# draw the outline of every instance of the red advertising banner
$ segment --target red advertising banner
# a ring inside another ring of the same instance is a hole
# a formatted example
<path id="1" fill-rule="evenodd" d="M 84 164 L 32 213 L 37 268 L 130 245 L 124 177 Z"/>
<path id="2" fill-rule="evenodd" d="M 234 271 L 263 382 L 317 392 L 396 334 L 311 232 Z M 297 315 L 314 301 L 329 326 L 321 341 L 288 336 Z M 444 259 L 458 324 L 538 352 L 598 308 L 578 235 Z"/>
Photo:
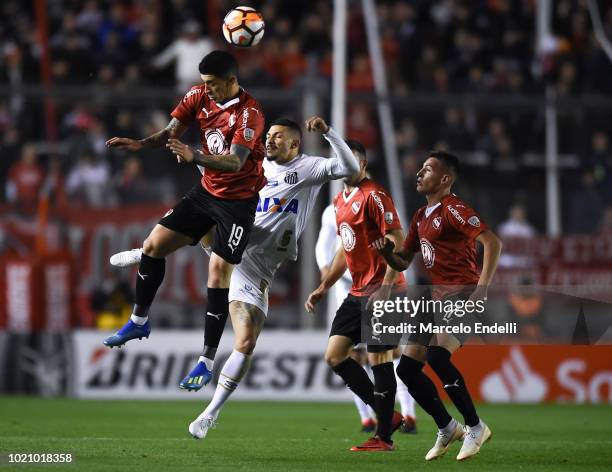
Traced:
<path id="1" fill-rule="evenodd" d="M 507 346 L 480 345 L 476 346 L 465 346 L 453 355 L 453 361 L 462 372 L 472 395 L 476 401 L 510 403 L 566 402 L 571 403 L 612 403 L 612 346 L 581 346 L 567 345 L 529 346 Z M 444 389 L 428 366 L 426 370 L 429 376 L 437 381 L 440 392 Z"/>

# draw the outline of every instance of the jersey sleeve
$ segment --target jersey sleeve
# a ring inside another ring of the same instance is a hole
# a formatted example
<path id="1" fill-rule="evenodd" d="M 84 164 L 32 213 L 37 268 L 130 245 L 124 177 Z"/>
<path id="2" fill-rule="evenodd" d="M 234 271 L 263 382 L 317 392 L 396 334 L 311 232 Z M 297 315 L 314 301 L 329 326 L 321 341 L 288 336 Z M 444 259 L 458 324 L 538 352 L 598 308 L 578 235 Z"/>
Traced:
<path id="1" fill-rule="evenodd" d="M 315 253 L 317 264 L 319 268 L 330 265 L 336 252 L 337 231 L 335 217 L 334 207 L 330 205 L 324 209 L 322 216 L 321 227 L 315 248 Z"/>
<path id="2" fill-rule="evenodd" d="M 472 208 L 462 203 L 451 203 L 446 205 L 445 212 L 446 222 L 456 230 L 470 239 L 474 239 L 481 233 L 489 229 L 488 228 L 487 224 L 483 221 L 480 218 Z"/>
<path id="3" fill-rule="evenodd" d="M 195 120 L 198 112 L 198 102 L 203 92 L 201 88 L 194 87 L 188 91 L 171 113 L 171 116 L 186 124 Z"/>
<path id="4" fill-rule="evenodd" d="M 411 251 L 417 254 L 420 250 L 420 241 L 418 233 L 418 227 L 417 223 L 419 216 L 419 211 L 413 217 L 409 229 L 408 234 L 403 244 L 403 249 L 406 251 Z"/>
<path id="5" fill-rule="evenodd" d="M 382 236 L 393 230 L 402 229 L 401 223 L 392 199 L 385 192 L 374 190 L 369 193 L 366 204 L 366 211 L 368 216 L 375 224 L 379 229 Z"/>
<path id="6" fill-rule="evenodd" d="M 236 129 L 231 144 L 238 144 L 252 150 L 261 139 L 264 128 L 265 119 L 263 113 L 260 109 L 253 107 L 245 107 L 236 119 Z"/>

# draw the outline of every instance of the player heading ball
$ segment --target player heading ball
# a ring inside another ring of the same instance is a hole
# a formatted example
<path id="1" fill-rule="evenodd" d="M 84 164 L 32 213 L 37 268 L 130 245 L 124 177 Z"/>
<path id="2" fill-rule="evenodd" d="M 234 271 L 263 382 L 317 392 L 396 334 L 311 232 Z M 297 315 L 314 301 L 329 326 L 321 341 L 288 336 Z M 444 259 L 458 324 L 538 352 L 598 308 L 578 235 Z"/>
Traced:
<path id="1" fill-rule="evenodd" d="M 203 83 L 190 89 L 171 113 L 171 120 L 166 127 L 153 135 L 140 140 L 116 136 L 108 141 L 106 146 L 134 151 L 163 146 L 170 150 L 179 163 L 191 163 L 205 169 L 200 183 L 193 187 L 158 223 L 144 242 L 142 255 L 136 280 L 136 301 L 131 319 L 119 332 L 105 340 L 104 344 L 110 347 L 119 346 L 132 339 L 150 336 L 150 328 L 147 315 L 156 293 L 164 277 L 166 256 L 186 245 L 195 245 L 215 225 L 214 240 L 209 264 L 204 353 L 192 374 L 204 385 L 212 378 L 211 367 L 228 314 L 228 296 L 230 280 L 234 265 L 241 261 L 253 225 L 258 199 L 258 192 L 266 183 L 263 170 L 264 148 L 261 138 L 264 128 L 264 115 L 259 103 L 238 85 L 238 64 L 232 54 L 217 50 L 205 56 L 198 66 Z M 192 123 L 198 125 L 201 147 L 197 149 L 181 142 L 180 138 Z"/>

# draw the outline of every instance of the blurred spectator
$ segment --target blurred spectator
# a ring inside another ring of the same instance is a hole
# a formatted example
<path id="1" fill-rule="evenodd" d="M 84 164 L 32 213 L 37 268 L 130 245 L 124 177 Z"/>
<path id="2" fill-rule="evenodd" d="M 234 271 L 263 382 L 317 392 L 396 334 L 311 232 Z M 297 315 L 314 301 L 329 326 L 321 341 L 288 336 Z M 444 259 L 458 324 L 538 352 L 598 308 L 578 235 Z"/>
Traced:
<path id="1" fill-rule="evenodd" d="M 612 206 L 608 206 L 604 211 L 602 220 L 599 229 L 600 233 L 605 234 L 612 234 Z"/>
<path id="2" fill-rule="evenodd" d="M 75 167 L 71 169 L 67 176 L 66 189 L 72 205 L 82 205 L 96 207 L 112 206 L 116 201 L 110 185 L 110 170 L 107 164 L 100 159 L 95 158 L 90 154 L 84 154 L 80 158 Z"/>
<path id="3" fill-rule="evenodd" d="M 585 234 L 592 233 L 596 230 L 601 218 L 604 206 L 603 200 L 597 188 L 593 173 L 589 171 L 584 171 L 581 177 L 581 187 L 570 195 L 569 208 L 568 232 L 571 234 Z"/>
<path id="4" fill-rule="evenodd" d="M 364 54 L 357 54 L 352 62 L 352 66 L 347 76 L 347 90 L 355 92 L 371 92 L 374 88 L 373 78 L 368 55 Z"/>
<path id="5" fill-rule="evenodd" d="M 527 209 L 522 204 L 515 204 L 510 209 L 509 216 L 507 220 L 500 224 L 498 230 L 498 234 L 501 239 L 505 241 L 511 239 L 530 239 L 536 236 L 536 229 L 527 220 Z M 509 268 L 515 268 L 519 267 L 524 268 L 529 266 L 532 262 L 529 257 L 510 253 L 503 251 L 499 263 L 500 267 Z"/>
<path id="6" fill-rule="evenodd" d="M 16 210 L 24 214 L 31 215 L 35 213 L 37 207 L 39 191 L 43 180 L 44 174 L 42 169 L 37 162 L 37 155 L 35 147 L 31 144 L 26 144 L 22 147 L 20 160 L 11 166 L 9 170 L 8 179 L 6 186 L 6 192 L 7 200 L 12 203 Z"/>
<path id="7" fill-rule="evenodd" d="M 209 38 L 201 36 L 200 24 L 193 20 L 185 23 L 182 31 L 182 35 L 167 47 L 166 49 L 153 59 L 153 65 L 158 68 L 163 68 L 175 60 L 175 73 L 177 89 L 181 92 L 185 92 L 195 85 L 201 82 L 198 66 L 203 57 L 214 49 L 212 41 Z"/>
<path id="8" fill-rule="evenodd" d="M 451 107 L 446 109 L 445 114 L 445 124 L 440 133 L 440 138 L 444 140 L 450 148 L 458 152 L 468 150 L 472 148 L 472 144 L 470 138 L 470 134 L 464 125 L 461 111 L 456 107 Z"/>
<path id="9" fill-rule="evenodd" d="M 609 139 L 606 133 L 599 131 L 593 134 L 591 142 L 591 151 L 588 157 L 589 166 L 592 170 L 594 178 L 603 196 L 605 203 L 609 204 L 612 203 L 612 153 L 609 144 Z"/>
<path id="10" fill-rule="evenodd" d="M 375 150 L 378 144 L 378 129 L 374 124 L 376 121 L 372 119 L 371 112 L 367 105 L 359 104 L 355 104 L 349 108 L 349 113 L 347 121 L 347 136 L 362 143 L 367 150 Z"/>
<path id="11" fill-rule="evenodd" d="M 123 171 L 117 176 L 116 183 L 116 189 L 119 199 L 119 204 L 135 204 L 147 202 L 150 194 L 149 189 L 150 185 L 144 177 L 142 171 L 142 163 L 140 159 L 134 155 L 125 160 Z"/>

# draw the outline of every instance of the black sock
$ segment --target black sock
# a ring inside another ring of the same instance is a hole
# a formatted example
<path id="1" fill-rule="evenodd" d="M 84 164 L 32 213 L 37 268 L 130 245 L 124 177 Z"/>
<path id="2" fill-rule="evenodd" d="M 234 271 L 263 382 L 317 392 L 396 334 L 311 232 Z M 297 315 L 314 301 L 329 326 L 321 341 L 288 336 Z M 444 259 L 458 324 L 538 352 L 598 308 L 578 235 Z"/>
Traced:
<path id="1" fill-rule="evenodd" d="M 399 363 L 397 367 L 397 372 L 398 376 L 408 388 L 409 392 L 414 399 L 435 421 L 439 429 L 441 429 L 448 425 L 452 419 L 439 397 L 435 386 L 429 377 L 422 372 L 424 364 L 408 356 L 402 355 Z"/>
<path id="2" fill-rule="evenodd" d="M 342 378 L 350 390 L 356 394 L 365 403 L 374 408 L 374 386 L 363 367 L 353 359 L 349 357 L 342 362 L 333 367 L 334 372 Z"/>
<path id="3" fill-rule="evenodd" d="M 229 288 L 212 288 L 208 287 L 207 292 L 208 300 L 205 317 L 204 346 L 203 354 L 205 358 L 214 359 L 218 347 L 222 336 L 229 313 L 228 300 Z"/>
<path id="4" fill-rule="evenodd" d="M 165 258 L 154 258 L 142 253 L 141 260 L 136 279 L 135 303 L 134 312 L 137 316 L 147 316 L 148 310 L 152 303 L 158 289 L 164 279 L 165 271 Z"/>
<path id="5" fill-rule="evenodd" d="M 479 422 L 479 418 L 477 414 L 472 400 L 466 386 L 462 375 L 452 363 L 450 359 L 451 354 L 447 349 L 437 346 L 428 347 L 427 356 L 427 360 L 433 370 L 443 383 L 444 389 L 464 418 L 465 423 L 469 426 L 476 426 Z"/>
<path id="6" fill-rule="evenodd" d="M 394 411 L 396 390 L 397 386 L 394 371 L 394 367 L 392 362 L 387 362 L 372 367 L 375 381 L 374 395 L 375 409 L 377 417 L 377 430 L 376 435 L 383 441 L 390 443 L 391 439 L 392 420 Z"/>

